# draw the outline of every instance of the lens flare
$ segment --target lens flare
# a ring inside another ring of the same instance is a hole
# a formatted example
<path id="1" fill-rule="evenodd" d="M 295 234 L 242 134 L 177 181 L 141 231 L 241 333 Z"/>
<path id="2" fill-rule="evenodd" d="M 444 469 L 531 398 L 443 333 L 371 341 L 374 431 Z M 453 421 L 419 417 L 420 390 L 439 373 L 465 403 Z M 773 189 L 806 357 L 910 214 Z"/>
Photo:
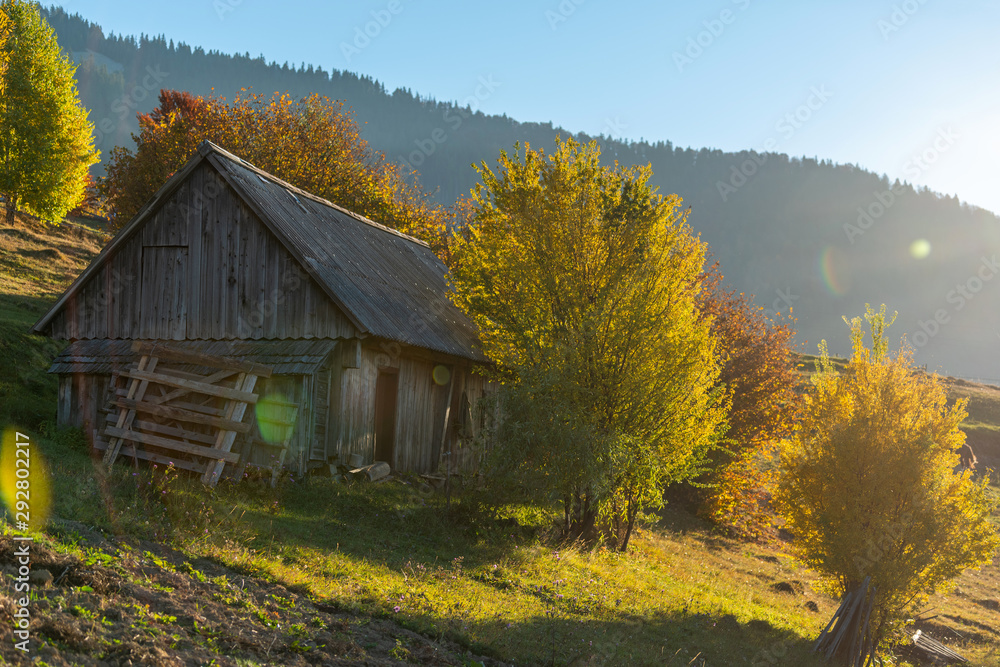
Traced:
<path id="1" fill-rule="evenodd" d="M 51 508 L 50 482 L 47 468 L 37 441 L 11 427 L 3 432 L 0 448 L 0 492 L 15 526 L 20 527 L 23 521 L 29 531 L 37 531 L 43 529 Z"/>
<path id="2" fill-rule="evenodd" d="M 850 289 L 849 273 L 846 260 L 843 254 L 839 249 L 832 246 L 828 246 L 823 249 L 819 259 L 819 272 L 828 291 L 835 296 L 844 296 Z"/>
<path id="3" fill-rule="evenodd" d="M 286 398 L 282 393 L 267 393 L 256 405 L 255 414 L 259 430 L 263 439 L 270 443 L 277 443 L 284 442 L 291 435 L 298 412 L 298 406 Z"/>
<path id="4" fill-rule="evenodd" d="M 931 245 L 929 241 L 925 239 L 918 239 L 913 241 L 909 249 L 911 256 L 917 259 L 922 259 L 928 257 L 931 251 Z"/>
<path id="5" fill-rule="evenodd" d="M 438 365 L 433 368 L 433 379 L 436 384 L 442 386 L 447 384 L 450 379 L 450 371 L 446 366 Z"/>

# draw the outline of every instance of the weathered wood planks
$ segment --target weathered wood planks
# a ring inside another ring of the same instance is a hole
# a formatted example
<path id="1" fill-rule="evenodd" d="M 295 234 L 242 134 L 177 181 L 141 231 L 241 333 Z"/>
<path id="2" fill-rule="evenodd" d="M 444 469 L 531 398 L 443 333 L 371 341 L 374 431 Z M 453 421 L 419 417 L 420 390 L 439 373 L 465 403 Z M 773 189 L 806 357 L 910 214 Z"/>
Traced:
<path id="1" fill-rule="evenodd" d="M 254 391 L 258 376 L 270 377 L 273 370 L 261 364 L 185 350 L 160 342 L 136 342 L 131 346 L 138 359 L 129 369 L 116 375 L 108 401 L 110 408 L 118 410 L 118 415 L 109 414 L 103 433 L 109 439 L 103 460 L 110 466 L 118 456 L 124 442 L 131 443 L 127 453 L 134 458 L 155 462 L 169 462 L 201 474 L 203 483 L 213 487 L 221 477 L 226 465 L 240 463 L 240 455 L 232 450 L 237 436 L 251 433 L 251 425 L 243 422 L 248 406 L 257 404 L 258 396 Z M 127 392 L 115 388 L 118 377 L 130 382 Z"/>

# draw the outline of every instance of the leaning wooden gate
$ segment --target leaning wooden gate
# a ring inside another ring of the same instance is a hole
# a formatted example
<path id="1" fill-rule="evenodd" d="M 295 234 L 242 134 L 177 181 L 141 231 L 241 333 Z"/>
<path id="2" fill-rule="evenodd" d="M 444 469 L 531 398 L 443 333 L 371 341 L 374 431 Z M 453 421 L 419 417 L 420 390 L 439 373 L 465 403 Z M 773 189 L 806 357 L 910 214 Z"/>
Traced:
<path id="1" fill-rule="evenodd" d="M 242 423 L 247 407 L 257 404 L 258 395 L 253 392 L 258 377 L 270 378 L 271 368 L 260 364 L 184 350 L 161 343 L 136 342 L 131 348 L 137 359 L 126 371 L 112 378 L 111 408 L 104 431 L 106 443 L 95 443 L 98 448 L 105 448 L 104 460 L 109 466 L 122 454 L 156 463 L 166 464 L 200 473 L 205 484 L 213 486 L 218 482 L 227 464 L 238 465 L 240 458 L 232 449 L 237 436 L 251 432 L 251 423 Z"/>

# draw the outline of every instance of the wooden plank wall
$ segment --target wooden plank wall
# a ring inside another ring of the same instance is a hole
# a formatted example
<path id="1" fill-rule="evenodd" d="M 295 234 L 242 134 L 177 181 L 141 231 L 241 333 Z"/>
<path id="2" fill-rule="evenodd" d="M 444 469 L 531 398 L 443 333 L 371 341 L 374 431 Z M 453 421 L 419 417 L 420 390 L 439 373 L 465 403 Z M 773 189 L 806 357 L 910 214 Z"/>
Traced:
<path id="1" fill-rule="evenodd" d="M 57 338 L 135 338 L 186 339 L 352 337 L 358 335 L 353 326 L 255 215 L 224 182 L 207 162 L 196 169 L 171 197 L 167 199 L 82 288 L 51 323 L 51 336 Z M 150 276 L 158 280 L 154 286 L 142 285 Z M 154 295 L 152 302 L 141 297 Z"/>
<path id="2" fill-rule="evenodd" d="M 386 354 L 377 348 L 362 347 L 360 368 L 344 368 L 341 374 L 339 406 L 337 411 L 340 417 L 338 427 L 338 453 L 341 461 L 349 461 L 352 454 L 360 454 L 366 462 L 372 462 L 374 453 L 374 423 L 375 385 L 379 368 L 386 366 L 399 368 L 399 359 Z"/>
<path id="3" fill-rule="evenodd" d="M 105 407 L 110 379 L 109 375 L 76 374 L 59 375 L 58 394 L 57 421 L 59 425 L 73 426 L 81 428 L 91 445 L 94 429 L 104 429 L 103 416 L 99 411 Z"/>
<path id="4" fill-rule="evenodd" d="M 399 390 L 397 402 L 396 441 L 396 461 L 393 467 L 414 472 L 425 473 L 433 472 L 437 462 L 433 459 L 435 424 L 444 423 L 444 400 L 447 396 L 448 386 L 436 384 L 433 379 L 434 362 L 403 357 L 400 361 Z"/>
<path id="5" fill-rule="evenodd" d="M 362 351 L 360 368 L 343 368 L 333 398 L 338 423 L 332 427 L 336 435 L 336 445 L 328 450 L 328 456 L 338 452 L 341 460 L 348 461 L 351 454 L 361 454 L 365 462 L 372 462 L 374 454 L 374 421 L 375 385 L 380 367 L 399 368 L 395 449 L 395 461 L 389 463 L 393 468 L 418 473 L 429 473 L 437 471 L 442 462 L 442 433 L 449 389 L 448 384 L 438 385 L 433 378 L 433 369 L 439 363 L 448 367 L 455 387 L 452 397 L 452 416 L 448 437 L 453 439 L 458 437 L 455 422 L 462 390 L 466 391 L 474 405 L 487 389 L 484 380 L 471 374 L 467 365 L 423 355 L 388 355 L 376 346 L 364 346 Z M 475 465 L 475 454 L 470 450 L 460 452 L 455 448 L 454 469 L 469 469 Z"/>

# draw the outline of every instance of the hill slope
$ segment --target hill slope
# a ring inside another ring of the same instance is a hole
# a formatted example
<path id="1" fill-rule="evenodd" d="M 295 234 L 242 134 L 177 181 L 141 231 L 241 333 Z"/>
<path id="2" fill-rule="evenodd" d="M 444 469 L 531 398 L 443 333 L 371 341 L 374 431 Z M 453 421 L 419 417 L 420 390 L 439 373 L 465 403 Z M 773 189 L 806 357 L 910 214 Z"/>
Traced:
<path id="1" fill-rule="evenodd" d="M 957 199 L 895 183 L 857 167 L 771 153 L 733 153 L 600 138 L 607 156 L 629 165 L 651 163 L 661 192 L 680 194 L 693 209 L 690 222 L 709 245 L 731 285 L 754 295 L 765 308 L 786 312 L 791 305 L 799 321 L 799 342 L 809 341 L 809 352 L 821 338 L 829 339 L 833 352 L 848 352 L 848 331 L 840 317 L 864 313 L 864 303 L 886 303 L 901 314 L 892 335 L 907 334 L 918 346 L 917 361 L 958 376 L 1000 379 L 1000 359 L 993 353 L 1000 328 L 995 255 L 1000 247 L 1000 219 L 993 213 L 961 204 Z M 470 163 L 493 163 L 499 152 L 520 141 L 547 148 L 562 130 L 549 123 L 518 122 L 504 116 L 487 116 L 469 107 L 425 99 L 406 90 L 387 91 L 378 81 L 345 72 L 281 65 L 245 55 L 231 56 L 177 43 L 165 38 L 106 36 L 100 27 L 55 8 L 46 13 L 63 47 L 83 63 L 77 72 L 81 97 L 98 129 L 98 146 L 106 152 L 114 145 L 131 145 L 130 133 L 136 130 L 135 113 L 151 110 L 160 87 L 231 96 L 246 86 L 262 92 L 318 93 L 347 101 L 364 125 L 364 136 L 390 159 L 418 169 L 420 180 L 446 204 L 468 191 L 477 178 Z M 914 150 L 946 150 L 954 140 L 943 127 L 940 136 L 914 137 Z M 929 242 L 930 254 L 918 260 L 909 250 L 918 239 Z"/>

